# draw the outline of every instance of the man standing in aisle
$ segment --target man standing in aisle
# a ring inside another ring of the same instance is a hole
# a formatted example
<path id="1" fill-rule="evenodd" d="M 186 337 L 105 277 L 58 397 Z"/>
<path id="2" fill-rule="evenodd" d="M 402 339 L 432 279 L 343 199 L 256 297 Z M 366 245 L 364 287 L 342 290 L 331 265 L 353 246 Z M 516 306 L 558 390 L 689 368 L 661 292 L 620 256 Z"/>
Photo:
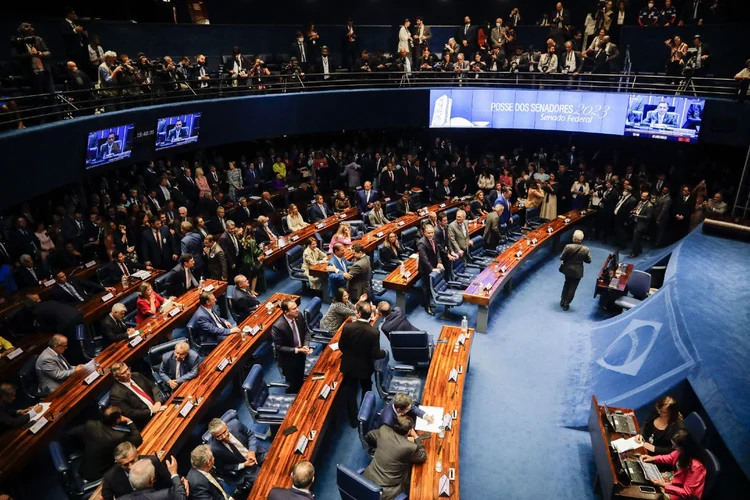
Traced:
<path id="1" fill-rule="evenodd" d="M 635 226 L 633 234 L 632 251 L 628 257 L 633 258 L 638 257 L 642 252 L 642 236 L 648 231 L 653 211 L 653 206 L 650 200 L 650 195 L 647 191 L 641 192 L 641 198 L 638 204 L 632 213 L 633 221 Z"/>
<path id="2" fill-rule="evenodd" d="M 271 333 L 277 356 L 277 362 L 289 386 L 286 391 L 289 394 L 297 394 L 303 382 L 305 367 L 305 357 L 313 353 L 313 349 L 306 343 L 307 337 L 307 325 L 304 318 L 300 316 L 297 303 L 292 299 L 284 299 L 280 306 L 283 314 L 272 326 Z"/>
<path id="3" fill-rule="evenodd" d="M 583 263 L 591 263 L 591 258 L 589 248 L 582 245 L 584 235 L 581 230 L 576 230 L 573 235 L 573 243 L 566 245 L 561 255 L 561 260 L 560 271 L 565 277 L 560 304 L 564 311 L 568 310 L 569 306 L 573 299 L 579 283 L 584 274 L 584 270 Z"/>

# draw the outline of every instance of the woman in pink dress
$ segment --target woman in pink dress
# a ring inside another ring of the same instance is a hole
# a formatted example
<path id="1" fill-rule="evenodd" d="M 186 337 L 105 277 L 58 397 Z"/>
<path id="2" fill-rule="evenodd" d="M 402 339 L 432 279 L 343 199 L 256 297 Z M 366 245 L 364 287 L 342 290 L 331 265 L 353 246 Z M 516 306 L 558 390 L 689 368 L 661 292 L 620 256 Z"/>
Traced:
<path id="1" fill-rule="evenodd" d="M 336 233 L 331 240 L 329 247 L 329 251 L 333 252 L 333 248 L 336 243 L 341 243 L 348 248 L 352 244 L 351 237 L 351 230 L 348 224 L 342 223 Z"/>

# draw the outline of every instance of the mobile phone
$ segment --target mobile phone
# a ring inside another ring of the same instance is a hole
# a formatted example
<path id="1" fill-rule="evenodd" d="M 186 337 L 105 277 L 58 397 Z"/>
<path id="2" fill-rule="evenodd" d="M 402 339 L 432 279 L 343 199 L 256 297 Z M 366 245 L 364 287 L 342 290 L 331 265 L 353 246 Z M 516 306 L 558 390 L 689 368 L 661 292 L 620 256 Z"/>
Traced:
<path id="1" fill-rule="evenodd" d="M 298 430 L 296 426 L 290 426 L 282 431 L 282 434 L 286 436 L 287 436 L 297 431 Z"/>
<path id="2" fill-rule="evenodd" d="M 639 488 L 640 492 L 645 493 L 656 493 L 656 489 L 654 487 L 648 486 L 639 486 Z"/>

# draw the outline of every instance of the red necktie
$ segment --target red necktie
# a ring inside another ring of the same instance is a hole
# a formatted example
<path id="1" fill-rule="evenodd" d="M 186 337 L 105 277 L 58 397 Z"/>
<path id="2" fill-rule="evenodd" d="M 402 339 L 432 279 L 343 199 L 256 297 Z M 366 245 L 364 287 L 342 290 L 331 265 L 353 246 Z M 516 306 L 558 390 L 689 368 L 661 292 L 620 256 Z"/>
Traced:
<path id="1" fill-rule="evenodd" d="M 147 400 L 153 405 L 154 403 L 153 399 L 136 384 L 131 379 L 130 386 L 134 391 L 135 392 Z"/>
<path id="2" fill-rule="evenodd" d="M 435 240 L 430 240 L 432 248 L 434 253 L 436 253 L 436 247 L 434 241 Z"/>
<path id="3" fill-rule="evenodd" d="M 124 276 L 129 276 L 130 273 L 129 272 L 124 264 L 121 263 L 119 264 L 120 266 Z"/>

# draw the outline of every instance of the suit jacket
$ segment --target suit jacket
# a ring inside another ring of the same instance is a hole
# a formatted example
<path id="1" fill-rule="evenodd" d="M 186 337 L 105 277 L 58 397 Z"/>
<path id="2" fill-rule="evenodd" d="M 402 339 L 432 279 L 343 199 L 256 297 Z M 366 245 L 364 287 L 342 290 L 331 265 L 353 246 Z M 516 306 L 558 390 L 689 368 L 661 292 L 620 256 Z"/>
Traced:
<path id="1" fill-rule="evenodd" d="M 223 326 L 223 320 L 219 318 L 222 326 L 218 326 L 211 313 L 204 307 L 200 305 L 189 322 L 194 324 L 200 337 L 202 343 L 218 343 L 230 334 L 230 328 Z"/>
<path id="2" fill-rule="evenodd" d="M 110 404 L 120 408 L 123 415 L 131 419 L 140 427 L 146 426 L 152 415 L 149 408 L 132 390 L 121 383 L 116 381 L 113 385 L 110 391 Z M 154 402 L 161 401 L 162 395 L 157 385 L 148 377 L 136 372 L 131 374 L 131 380 L 147 394 L 149 394 Z"/>
<path id="3" fill-rule="evenodd" d="M 413 202 L 409 202 L 407 208 L 407 204 L 402 200 L 397 201 L 397 207 L 396 211 L 399 216 L 407 215 L 407 212 L 412 212 L 416 210 L 416 206 Z"/>
<path id="4" fill-rule="evenodd" d="M 374 458 L 363 474 L 366 478 L 383 487 L 384 491 L 383 500 L 393 500 L 399 493 L 408 492 L 411 474 L 412 465 L 425 462 L 427 457 L 422 441 L 418 437 L 413 443 L 405 437 L 398 434 L 389 426 L 381 426 L 380 428 L 370 431 L 365 438 L 368 444 L 376 448 Z"/>
<path id="5" fill-rule="evenodd" d="M 74 277 L 69 277 L 68 282 L 78 293 L 84 301 L 102 291 L 104 291 L 104 287 L 94 282 L 86 280 L 82 280 Z M 59 302 L 78 305 L 78 304 L 83 303 L 76 297 L 64 289 L 59 284 L 55 284 L 52 288 L 50 294 L 51 298 Z"/>
<path id="6" fill-rule="evenodd" d="M 206 228 L 210 234 L 214 235 L 224 233 L 225 231 L 226 218 L 224 218 L 224 224 L 222 224 L 222 220 L 217 216 L 214 216 L 206 222 Z"/>
<path id="7" fill-rule="evenodd" d="M 209 253 L 205 255 L 206 261 L 207 278 L 226 281 L 228 276 L 228 265 L 226 255 L 222 248 L 217 243 L 209 249 Z"/>
<path id="8" fill-rule="evenodd" d="M 111 261 L 104 266 L 101 271 L 102 280 L 105 285 L 113 285 L 120 282 L 124 273 L 121 268 L 119 263 L 115 261 Z M 139 262 L 135 263 L 127 260 L 124 264 L 129 273 L 132 274 L 138 270 L 145 269 L 145 266 Z"/>
<path id="9" fill-rule="evenodd" d="M 175 380 L 180 384 L 186 381 L 191 380 L 197 377 L 200 361 L 198 353 L 190 349 L 187 356 L 181 363 L 181 374 L 177 377 L 176 370 L 176 359 L 173 351 L 164 354 L 159 369 L 159 377 L 165 384 L 171 380 Z"/>
<path id="10" fill-rule="evenodd" d="M 397 306 L 392 308 L 390 313 L 384 319 L 381 325 L 381 329 L 387 336 L 394 331 L 416 331 L 417 329 L 410 323 L 402 309 Z"/>
<path id="11" fill-rule="evenodd" d="M 80 468 L 80 473 L 85 480 L 92 481 L 100 479 L 114 465 L 113 452 L 120 443 L 128 441 L 137 447 L 142 443 L 142 437 L 134 422 L 127 425 L 107 426 L 100 421 L 89 420 L 84 424 L 70 430 L 67 435 L 84 445 L 83 459 Z"/>
<path id="12" fill-rule="evenodd" d="M 239 250 L 241 246 L 240 243 L 239 238 L 235 237 L 237 244 L 236 250 L 229 234 L 230 233 L 224 232 L 219 239 L 219 244 L 223 250 L 227 261 L 227 265 L 228 269 L 232 269 L 233 266 L 237 266 L 239 263 Z"/>
<path id="13" fill-rule="evenodd" d="M 261 225 L 255 226 L 255 238 L 257 243 L 267 243 L 271 241 L 271 240 L 264 227 Z M 269 221 L 267 228 L 278 240 L 279 235 L 278 231 L 277 231 Z"/>
<path id="14" fill-rule="evenodd" d="M 639 214 L 634 216 L 636 227 L 635 229 L 641 233 L 647 231 L 649 228 L 650 222 L 653 214 L 654 208 L 650 201 L 647 201 L 641 209 Z M 637 206 L 633 209 L 637 211 Z"/>
<path id="15" fill-rule="evenodd" d="M 301 355 L 294 353 L 295 342 L 293 332 L 286 318 L 282 315 L 272 326 L 271 333 L 272 338 L 276 351 L 278 364 L 283 370 L 285 366 L 290 366 L 299 361 Z M 300 314 L 295 320 L 297 325 L 297 329 L 299 334 L 300 346 L 307 345 L 307 336 L 308 328 L 303 316 Z"/>
<path id="16" fill-rule="evenodd" d="M 466 230 L 464 233 L 457 221 L 454 221 L 449 224 L 447 230 L 449 248 L 457 254 L 459 250 L 466 252 L 468 246 L 469 234 L 467 222 L 465 220 L 463 224 Z"/>
<path id="17" fill-rule="evenodd" d="M 500 221 L 501 225 L 507 225 L 511 221 L 512 215 L 511 205 L 509 200 L 504 197 L 506 196 L 500 195 L 495 202 L 495 204 L 500 204 L 505 208 L 500 216 Z"/>
<path id="18" fill-rule="evenodd" d="M 240 55 L 238 59 L 236 56 L 228 57 L 224 65 L 224 70 L 227 74 L 234 70 L 235 61 L 239 62 L 238 63 L 238 73 L 241 73 L 242 71 L 249 72 L 249 68 L 253 66 L 252 65 L 247 57 Z"/>
<path id="19" fill-rule="evenodd" d="M 19 288 L 22 288 L 39 285 L 39 281 L 51 278 L 52 276 L 51 271 L 43 265 L 39 265 L 32 268 L 34 272 L 34 276 L 28 268 L 22 266 L 18 270 L 16 276 L 16 282 Z"/>
<path id="20" fill-rule="evenodd" d="M 579 73 L 581 72 L 583 65 L 583 58 L 580 52 L 574 50 L 573 53 L 575 63 L 575 67 L 574 72 Z M 559 71 L 563 71 L 567 66 L 567 58 L 568 56 L 566 51 L 564 51 L 560 54 L 558 54 Z"/>
<path id="21" fill-rule="evenodd" d="M 165 279 L 166 285 L 167 296 L 172 296 L 179 297 L 185 294 L 190 289 L 198 287 L 199 283 L 192 273 L 197 267 L 197 258 L 196 260 L 196 266 L 191 269 L 192 282 L 190 287 L 188 289 L 185 269 L 182 263 L 178 264 L 168 272 Z"/>
<path id="22" fill-rule="evenodd" d="M 252 295 L 248 292 L 237 287 L 235 287 L 232 297 L 232 308 L 236 315 L 242 320 L 243 320 L 249 316 L 251 312 L 259 306 L 260 302 Z"/>
<path id="23" fill-rule="evenodd" d="M 75 373 L 75 368 L 70 362 L 66 363 L 61 360 L 57 353 L 48 347 L 41 353 L 37 359 L 35 367 L 37 377 L 40 391 L 44 394 L 50 394 L 60 386 L 63 381 L 64 381 Z"/>
<path id="24" fill-rule="evenodd" d="M 200 471 L 192 467 L 186 476 L 190 487 L 190 500 L 224 500 L 224 492 L 219 490 L 215 485 L 211 483 L 207 477 Z M 215 478 L 218 484 L 218 479 Z"/>
<path id="25" fill-rule="evenodd" d="M 199 189 L 196 185 L 194 179 L 188 177 L 183 174 L 177 178 L 177 184 L 182 193 L 184 193 L 186 197 L 192 201 L 198 200 L 199 193 Z"/>
<path id="26" fill-rule="evenodd" d="M 260 215 L 269 216 L 277 211 L 277 209 L 271 200 L 261 199 L 257 204 Z"/>
<path id="27" fill-rule="evenodd" d="M 375 227 L 379 227 L 389 222 L 382 207 L 380 211 L 370 210 L 368 217 L 371 226 Z"/>
<path id="28" fill-rule="evenodd" d="M 381 418 L 380 422 L 382 427 L 383 424 L 391 427 L 395 424 L 398 417 L 392 402 L 389 402 L 383 409 L 380 416 Z M 415 404 L 414 404 L 410 410 L 405 414 L 416 421 L 416 417 L 424 417 L 425 412 Z"/>
<path id="29" fill-rule="evenodd" d="M 268 500 L 307 500 L 315 498 L 312 494 L 291 488 L 280 488 L 276 487 L 270 491 L 268 496 Z"/>
<path id="30" fill-rule="evenodd" d="M 671 211 L 672 201 L 671 195 L 667 194 L 658 198 L 654 207 L 654 211 L 653 216 L 656 221 L 660 224 L 666 224 L 669 220 Z"/>
<path id="31" fill-rule="evenodd" d="M 352 280 L 349 280 L 347 288 L 351 296 L 356 297 L 360 297 L 363 293 L 367 293 L 369 297 L 372 277 L 372 271 L 369 256 L 365 255 L 349 266 L 348 271 L 352 276 Z"/>
<path id="32" fill-rule="evenodd" d="M 143 231 L 141 241 L 141 257 L 144 262 L 150 262 L 153 267 L 160 269 L 168 269 L 173 261 L 171 256 L 177 254 L 177 245 L 169 229 L 165 227 L 161 227 L 158 233 L 162 241 L 160 247 L 151 228 L 149 228 Z"/>
<path id="33" fill-rule="evenodd" d="M 106 142 L 100 145 L 98 154 L 98 158 L 101 159 L 106 157 L 111 154 L 113 155 L 118 154 L 122 151 L 121 141 L 115 140 L 112 144 L 110 149 L 110 145 Z"/>
<path id="34" fill-rule="evenodd" d="M 239 465 L 245 462 L 245 458 L 237 453 L 232 451 L 222 442 L 210 436 L 208 443 L 216 461 L 215 466 L 217 470 L 221 470 L 226 472 L 237 471 Z M 248 449 L 248 451 L 257 451 L 257 440 L 255 434 L 237 419 L 230 421 L 226 424 L 230 434 Z"/>
<path id="35" fill-rule="evenodd" d="M 129 482 L 128 477 L 122 468 L 118 465 L 113 465 L 104 475 L 102 485 L 102 496 L 103 500 L 111 500 L 118 499 L 128 494 L 134 492 Z M 168 489 L 172 484 L 169 473 L 165 465 L 154 455 L 139 455 L 137 459 L 147 459 L 151 461 L 156 471 L 156 477 L 154 486 L 156 490 Z"/>
<path id="36" fill-rule="evenodd" d="M 100 324 L 100 332 L 106 337 L 110 343 L 127 339 L 128 337 L 126 324 L 124 322 L 120 322 L 114 319 L 111 314 L 107 314 L 102 320 Z"/>
<path id="37" fill-rule="evenodd" d="M 311 223 L 315 223 L 330 216 L 333 213 L 325 202 L 323 205 L 323 211 L 318 204 L 312 204 L 308 207 Z"/>
<path id="38" fill-rule="evenodd" d="M 584 274 L 584 268 L 583 263 L 591 263 L 591 256 L 588 247 L 579 244 L 573 243 L 565 246 L 561 255 L 561 271 L 566 277 L 578 279 L 582 278 Z"/>
<path id="39" fill-rule="evenodd" d="M 362 213 L 366 212 L 371 209 L 367 207 L 368 203 L 369 203 L 373 203 L 379 199 L 379 194 L 377 190 L 371 189 L 370 191 L 369 202 L 367 200 L 366 191 L 363 189 L 356 193 L 357 205 Z"/>
<path id="40" fill-rule="evenodd" d="M 247 207 L 243 207 L 238 205 L 233 211 L 231 215 L 230 214 L 230 219 L 234 221 L 237 226 L 243 226 L 252 219 L 252 213 L 249 206 Z"/>
<path id="41" fill-rule="evenodd" d="M 4 403 L 0 402 L 0 432 L 3 432 L 8 429 L 20 427 L 28 423 L 30 419 L 30 414 L 18 414 L 15 408 L 7 407 Z"/>
<path id="42" fill-rule="evenodd" d="M 429 276 L 441 261 L 440 255 L 442 248 L 434 238 L 435 247 L 434 251 L 431 242 L 425 237 L 421 237 L 417 244 L 417 248 L 419 256 L 418 268 L 421 279 L 429 279 Z"/>
<path id="43" fill-rule="evenodd" d="M 192 255 L 195 261 L 195 268 L 201 269 L 203 265 L 203 240 L 200 234 L 195 232 L 191 232 L 183 236 L 180 242 L 181 253 L 188 253 Z"/>
<path id="44" fill-rule="evenodd" d="M 662 124 L 678 127 L 677 114 L 673 112 L 666 112 L 662 120 Z M 647 124 L 658 124 L 659 120 L 658 115 L 656 110 L 652 110 L 647 112 L 646 116 L 642 123 Z"/>
<path id="45" fill-rule="evenodd" d="M 163 489 L 157 490 L 153 488 L 137 491 L 117 498 L 120 500 L 187 500 L 188 498 L 185 489 L 180 480 L 179 476 L 176 475 L 170 479 L 172 485 L 167 489 Z"/>
<path id="46" fill-rule="evenodd" d="M 494 249 L 499 245 L 501 237 L 500 224 L 500 218 L 494 210 L 487 214 L 485 221 L 485 227 L 483 235 L 484 243 L 485 247 L 489 249 Z"/>
<path id="47" fill-rule="evenodd" d="M 344 324 L 340 338 L 339 347 L 342 352 L 340 370 L 345 377 L 352 377 L 360 379 L 369 379 L 374 372 L 374 360 L 385 358 L 385 351 L 380 348 L 379 341 L 380 337 L 377 328 L 362 320 L 358 320 Z"/>
<path id="48" fill-rule="evenodd" d="M 398 176 L 395 170 L 393 172 L 393 180 L 391 180 L 389 171 L 387 169 L 380 174 L 379 181 L 378 185 L 380 189 L 384 196 L 392 198 L 395 197 L 397 189 L 398 181 Z"/>
<path id="49" fill-rule="evenodd" d="M 50 331 L 63 332 L 71 327 L 84 322 L 80 312 L 75 308 L 67 304 L 53 300 L 46 300 L 36 304 L 33 313 L 33 317 L 40 325 L 43 331 Z"/>

